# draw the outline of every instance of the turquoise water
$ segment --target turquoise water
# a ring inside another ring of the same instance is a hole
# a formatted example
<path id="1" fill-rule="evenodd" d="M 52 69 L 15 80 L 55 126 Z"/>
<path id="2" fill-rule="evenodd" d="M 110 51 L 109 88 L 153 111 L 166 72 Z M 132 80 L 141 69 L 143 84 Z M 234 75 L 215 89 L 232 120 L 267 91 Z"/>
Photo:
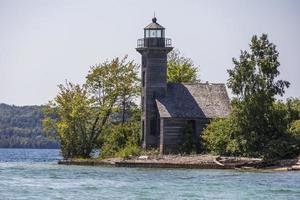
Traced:
<path id="1" fill-rule="evenodd" d="M 284 172 L 264 173 L 242 172 L 227 170 L 204 170 L 152 169 L 130 168 L 97 167 L 75 166 L 62 166 L 55 164 L 60 157 L 58 150 L 9 149 L 0 149 L 0 200 L 13 199 L 28 199 L 32 200 L 39 199 L 108 199 L 219 199 L 300 199 L 300 172 Z"/>

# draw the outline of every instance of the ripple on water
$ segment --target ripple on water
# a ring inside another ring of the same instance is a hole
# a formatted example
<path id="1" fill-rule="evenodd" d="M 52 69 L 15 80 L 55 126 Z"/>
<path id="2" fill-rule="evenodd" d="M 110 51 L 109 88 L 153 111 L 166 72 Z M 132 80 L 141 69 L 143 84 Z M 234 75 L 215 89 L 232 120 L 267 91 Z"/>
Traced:
<path id="1" fill-rule="evenodd" d="M 0 160 L 5 160 L 0 162 L 0 199 L 88 199 L 194 199 L 292 199 L 300 199 L 300 173 L 291 172 L 271 173 L 241 172 L 226 170 L 193 170 L 171 169 L 116 168 L 106 167 L 66 166 L 57 165 L 56 162 L 59 158 L 58 151 L 44 150 L 12 150 L 12 152 L 0 149 Z M 17 161 L 5 157 L 6 155 L 13 156 Z M 43 158 L 40 162 L 38 158 Z"/>

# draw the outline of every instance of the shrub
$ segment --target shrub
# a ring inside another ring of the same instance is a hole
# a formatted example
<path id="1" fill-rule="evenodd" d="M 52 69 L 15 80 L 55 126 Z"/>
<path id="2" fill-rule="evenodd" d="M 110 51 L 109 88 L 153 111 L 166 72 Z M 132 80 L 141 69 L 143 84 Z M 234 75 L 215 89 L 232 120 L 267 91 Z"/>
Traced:
<path id="1" fill-rule="evenodd" d="M 124 124 L 120 124 L 114 125 L 106 129 L 101 139 L 101 143 L 102 145 L 100 151 L 100 158 L 119 157 L 124 157 L 135 154 L 140 151 L 139 148 L 139 130 L 140 132 L 139 120 L 138 122 L 134 122 L 130 123 L 130 122 Z"/>
<path id="2" fill-rule="evenodd" d="M 222 155 L 235 155 L 239 153 L 239 146 L 235 138 L 231 137 L 233 136 L 233 132 L 231 123 L 229 118 L 225 119 L 216 119 L 211 122 L 206 128 L 203 132 L 202 137 L 202 142 L 206 151 L 213 154 Z"/>
<path id="3" fill-rule="evenodd" d="M 221 155 L 243 156 L 252 157 L 261 157 L 268 160 L 287 158 L 291 158 L 300 154 L 300 120 L 294 121 L 290 126 L 289 130 L 287 129 L 288 125 L 288 119 L 286 110 L 283 104 L 275 104 L 271 109 L 271 114 L 267 116 L 269 127 L 263 127 L 262 131 L 266 131 L 264 132 L 259 131 L 259 127 L 257 122 L 243 118 L 243 116 L 235 106 L 232 113 L 227 119 L 216 119 L 211 122 L 203 132 L 202 138 L 205 150 L 210 153 Z M 249 129 L 244 129 L 240 128 L 240 123 L 248 124 Z"/>
<path id="4" fill-rule="evenodd" d="M 131 146 L 127 146 L 123 149 L 116 153 L 117 158 L 118 157 L 125 158 L 130 158 L 131 156 L 136 157 L 134 156 L 139 156 L 141 154 L 142 150 L 143 149 L 139 146 L 135 145 Z"/>
<path id="5" fill-rule="evenodd" d="M 290 127 L 288 131 L 289 137 L 290 137 L 293 144 L 293 148 L 294 154 L 299 156 L 300 154 L 300 120 L 297 120 L 293 121 L 290 125 Z"/>
<path id="6" fill-rule="evenodd" d="M 299 141 L 295 140 L 295 138 L 290 136 L 291 135 L 285 135 L 280 138 L 274 140 L 270 140 L 266 147 L 264 152 L 262 152 L 264 156 L 265 159 L 269 159 L 273 160 L 279 158 L 283 158 L 287 159 L 288 158 L 292 158 L 296 157 L 299 153 Z"/>

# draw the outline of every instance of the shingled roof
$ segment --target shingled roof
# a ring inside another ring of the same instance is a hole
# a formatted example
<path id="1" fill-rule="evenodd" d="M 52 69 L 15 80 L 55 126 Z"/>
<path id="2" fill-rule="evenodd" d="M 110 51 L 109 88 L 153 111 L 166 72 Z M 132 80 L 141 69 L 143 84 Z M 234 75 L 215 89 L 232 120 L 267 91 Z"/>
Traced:
<path id="1" fill-rule="evenodd" d="M 155 17 L 152 19 L 152 23 L 151 23 L 144 28 L 145 29 L 166 29 L 164 27 L 157 23 L 157 19 Z"/>
<path id="2" fill-rule="evenodd" d="M 210 84 L 206 83 L 190 84 L 172 83 L 168 83 L 167 88 L 167 93 L 165 97 L 156 99 L 156 102 L 160 117 L 165 118 L 175 117 L 198 118 L 214 118 L 219 117 L 223 118 L 228 116 L 231 112 L 230 101 L 224 84 Z"/>

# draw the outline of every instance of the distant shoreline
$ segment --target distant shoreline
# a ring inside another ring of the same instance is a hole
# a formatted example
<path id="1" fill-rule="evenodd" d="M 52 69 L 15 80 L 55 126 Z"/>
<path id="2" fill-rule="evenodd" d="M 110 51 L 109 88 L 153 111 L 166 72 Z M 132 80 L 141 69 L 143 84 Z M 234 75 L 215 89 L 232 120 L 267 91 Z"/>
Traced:
<path id="1" fill-rule="evenodd" d="M 45 150 L 49 149 L 50 150 L 55 149 L 60 150 L 60 148 L 35 148 L 21 147 L 0 147 L 0 149 L 42 149 L 40 150 L 44 149 L 42 150 L 46 149 Z"/>

